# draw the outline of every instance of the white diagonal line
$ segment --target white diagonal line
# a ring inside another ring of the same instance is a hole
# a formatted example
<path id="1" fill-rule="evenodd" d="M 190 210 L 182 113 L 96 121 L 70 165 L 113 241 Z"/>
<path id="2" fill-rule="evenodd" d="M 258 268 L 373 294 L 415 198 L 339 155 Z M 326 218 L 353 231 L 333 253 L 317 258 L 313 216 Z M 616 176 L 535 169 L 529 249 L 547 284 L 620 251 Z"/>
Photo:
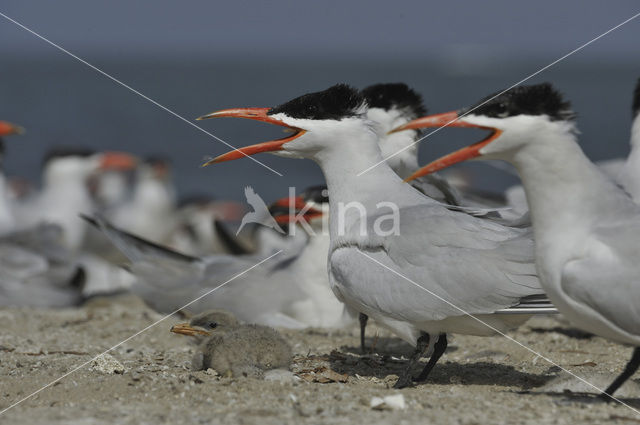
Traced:
<path id="1" fill-rule="evenodd" d="M 640 411 L 639 411 L 610 394 L 606 393 L 602 390 L 584 379 L 558 364 L 552 360 L 527 346 L 473 315 L 417 283 L 400 273 L 380 262 L 362 251 L 358 251 L 364 256 L 386 269 L 417 287 L 423 290 L 466 315 L 489 328 L 500 335 L 506 338 L 532 353 L 543 359 L 586 384 L 600 392 L 605 394 L 614 400 L 629 408 L 640 416 Z"/>
<path id="2" fill-rule="evenodd" d="M 238 274 L 221 284 L 172 312 L 137 332 L 115 345 L 89 360 L 83 363 L 56 379 L 47 384 L 36 391 L 21 399 L 0 411 L 0 416 L 12 408 L 20 404 L 61 380 L 89 364 L 98 358 L 120 346 L 163 321 L 194 303 L 224 286 L 228 283 L 243 275 L 282 252 L 282 250 L 280 250 L 247 269 Z"/>
<path id="3" fill-rule="evenodd" d="M 15 20 L 0 11 L 1 16 L 44 41 L 59 50 L 68 55 L 118 84 L 148 101 L 186 123 L 213 138 L 224 144 L 228 147 L 238 151 L 253 161 L 259 164 L 282 178 L 282 174 L 263 163 L 253 157 L 246 154 L 224 140 L 207 131 L 189 120 L 145 95 L 128 85 L 109 74 L 86 61 L 55 43 Z"/>
<path id="4" fill-rule="evenodd" d="M 640 16 L 640 12 L 639 12 L 610 29 L 587 42 L 578 47 L 528 76 L 488 99 L 443 125 L 437 128 L 409 145 L 402 148 L 396 152 L 388 156 L 357 174 L 358 177 L 384 162 L 410 148 L 420 142 L 467 115 L 471 113 L 475 110 L 499 96 L 516 87 L 553 66 L 605 36 L 631 21 Z"/>

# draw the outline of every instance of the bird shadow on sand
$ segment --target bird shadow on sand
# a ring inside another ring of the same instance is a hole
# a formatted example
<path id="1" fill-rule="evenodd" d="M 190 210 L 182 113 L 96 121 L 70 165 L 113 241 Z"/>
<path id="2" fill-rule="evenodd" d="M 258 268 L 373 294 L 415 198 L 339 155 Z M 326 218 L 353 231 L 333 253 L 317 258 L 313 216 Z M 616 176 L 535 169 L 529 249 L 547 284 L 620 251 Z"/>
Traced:
<path id="1" fill-rule="evenodd" d="M 361 355 L 369 355 L 390 356 L 399 357 L 403 356 L 407 359 L 413 353 L 414 349 L 411 345 L 398 338 L 392 337 L 373 337 L 365 339 L 366 348 L 364 354 L 361 350 L 360 346 L 347 346 L 345 345 L 339 348 L 344 352 L 360 356 Z M 450 353 L 454 352 L 459 349 L 453 345 L 449 345 L 446 352 Z"/>
<path id="2" fill-rule="evenodd" d="M 583 340 L 586 339 L 590 339 L 594 337 L 594 335 L 590 333 L 574 328 L 565 328 L 556 326 L 552 328 L 542 328 L 536 327 L 529 329 L 533 333 L 558 333 L 566 336 L 571 338 Z"/>
<path id="3" fill-rule="evenodd" d="M 518 388 L 524 390 L 542 386 L 555 376 L 547 374 L 535 374 L 518 371 L 512 366 L 484 361 L 479 361 L 471 363 L 458 363 L 445 360 L 447 355 L 457 350 L 456 346 L 449 346 L 441 362 L 436 365 L 428 379 L 423 385 L 433 384 L 442 385 L 497 385 Z M 390 341 L 378 341 L 375 352 L 361 355 L 359 347 L 342 346 L 340 351 L 333 351 L 330 356 L 331 369 L 339 373 L 351 376 L 357 375 L 382 379 L 390 375 L 400 375 L 407 365 L 408 360 L 397 358 L 401 356 L 408 357 L 414 350 L 409 344 L 399 343 L 390 337 Z M 427 359 L 422 359 L 422 363 L 413 371 L 414 376 L 418 376 Z"/>
<path id="4" fill-rule="evenodd" d="M 535 391 L 523 390 L 521 391 L 513 391 L 518 394 L 524 394 L 534 396 L 548 396 L 554 398 L 559 405 L 568 405 L 576 403 L 595 405 L 616 405 L 618 402 L 614 400 L 605 400 L 600 398 L 598 394 L 567 391 L 560 392 L 544 391 Z M 625 404 L 636 409 L 640 409 L 640 398 L 629 398 L 615 397 Z"/>

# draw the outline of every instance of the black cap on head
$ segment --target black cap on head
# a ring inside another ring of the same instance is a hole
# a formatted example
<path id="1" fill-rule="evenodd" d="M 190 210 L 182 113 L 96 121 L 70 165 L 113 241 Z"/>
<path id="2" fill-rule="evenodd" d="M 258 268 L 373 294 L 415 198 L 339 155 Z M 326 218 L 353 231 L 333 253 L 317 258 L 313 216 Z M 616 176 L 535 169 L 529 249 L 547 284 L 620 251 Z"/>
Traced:
<path id="1" fill-rule="evenodd" d="M 481 101 L 476 105 L 481 105 L 474 110 L 475 106 L 461 110 L 460 114 L 472 110 L 469 114 L 482 115 L 490 117 L 503 118 L 520 115 L 545 115 L 549 116 L 551 120 L 571 120 L 576 116 L 571 109 L 570 102 L 564 100 L 559 92 L 549 83 L 544 83 L 540 84 L 527 86 L 518 86 L 494 98 L 497 94 L 490 95 Z"/>
<path id="2" fill-rule="evenodd" d="M 313 186 L 308 188 L 302 193 L 302 197 L 308 202 L 309 201 L 321 204 L 322 203 L 326 203 L 329 201 L 328 194 L 328 190 L 326 185 L 321 185 L 317 186 Z"/>
<path id="3" fill-rule="evenodd" d="M 634 118 L 640 114 L 640 78 L 639 78 L 636 84 L 633 100 L 632 109 L 633 116 Z"/>
<path id="4" fill-rule="evenodd" d="M 169 166 L 171 164 L 171 160 L 168 156 L 158 155 L 149 155 L 144 158 L 144 163 L 151 165 L 165 165 Z"/>
<path id="5" fill-rule="evenodd" d="M 200 206 L 205 206 L 209 204 L 214 201 L 215 201 L 215 197 L 209 194 L 199 193 L 194 193 L 196 194 L 191 194 L 184 196 L 178 200 L 177 205 L 178 209 L 179 208 L 185 207 L 193 205 Z"/>
<path id="6" fill-rule="evenodd" d="M 43 159 L 43 164 L 47 164 L 49 162 L 54 159 L 66 157 L 88 157 L 95 154 L 94 150 L 88 148 L 76 146 L 55 146 L 50 150 L 46 153 Z"/>
<path id="7" fill-rule="evenodd" d="M 380 108 L 385 110 L 389 110 L 393 108 L 399 109 L 403 109 L 411 113 L 412 118 L 418 118 L 427 114 L 427 110 L 423 104 L 422 96 L 403 83 L 382 83 L 369 86 L 361 91 L 370 108 Z"/>
<path id="8" fill-rule="evenodd" d="M 345 84 L 337 84 L 323 91 L 303 95 L 278 106 L 270 109 L 268 113 L 270 115 L 281 113 L 293 118 L 321 120 L 339 120 L 346 117 L 355 116 L 359 108 L 365 101 L 357 90 Z"/>

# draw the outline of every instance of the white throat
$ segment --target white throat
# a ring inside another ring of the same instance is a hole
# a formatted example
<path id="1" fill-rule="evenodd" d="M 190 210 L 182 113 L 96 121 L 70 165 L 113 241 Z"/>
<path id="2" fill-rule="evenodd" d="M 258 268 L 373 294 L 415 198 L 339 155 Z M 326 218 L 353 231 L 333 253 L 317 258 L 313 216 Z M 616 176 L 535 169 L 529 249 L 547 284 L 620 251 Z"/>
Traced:
<path id="1" fill-rule="evenodd" d="M 312 159 L 319 164 L 325 176 L 328 188 L 330 209 L 329 220 L 330 233 L 332 246 L 339 244 L 346 238 L 367 241 L 361 237 L 358 226 L 351 226 L 361 219 L 363 211 L 367 215 L 380 213 L 381 203 L 391 203 L 400 208 L 423 203 L 435 202 L 428 199 L 404 182 L 391 168 L 388 163 L 384 162 L 377 141 L 378 136 L 372 127 L 365 129 L 361 127 L 344 136 L 344 140 L 332 140 L 327 143 L 327 147 L 314 154 Z M 347 229 L 346 235 L 342 230 Z"/>
<path id="2" fill-rule="evenodd" d="M 571 248 L 558 253 L 557 249 L 572 245 L 575 250 L 594 224 L 607 219 L 618 207 L 622 208 L 629 203 L 628 197 L 587 158 L 577 143 L 574 135 L 569 128 L 556 124 L 551 124 L 531 134 L 534 139 L 511 155 L 502 158 L 512 163 L 517 169 L 522 179 L 534 226 L 537 250 L 559 258 L 570 254 Z"/>

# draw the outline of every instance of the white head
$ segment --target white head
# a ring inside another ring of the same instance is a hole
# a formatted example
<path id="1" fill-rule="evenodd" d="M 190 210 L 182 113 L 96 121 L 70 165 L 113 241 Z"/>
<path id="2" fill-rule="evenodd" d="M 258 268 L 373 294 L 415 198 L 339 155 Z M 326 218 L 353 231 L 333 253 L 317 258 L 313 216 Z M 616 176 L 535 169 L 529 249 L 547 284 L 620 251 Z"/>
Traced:
<path id="1" fill-rule="evenodd" d="M 270 152 L 282 157 L 316 159 L 324 153 L 337 148 L 344 152 L 345 141 L 350 140 L 348 147 L 358 149 L 353 146 L 358 140 L 368 136 L 373 139 L 378 139 L 373 124 L 364 117 L 367 109 L 365 100 L 358 91 L 344 84 L 339 84 L 320 92 L 306 94 L 273 108 L 244 108 L 228 109 L 211 113 L 197 119 L 220 117 L 237 117 L 261 121 L 284 127 L 293 135 L 284 138 L 241 148 L 215 158 L 204 165 L 232 160 L 263 152 Z"/>
<path id="2" fill-rule="evenodd" d="M 43 171 L 45 184 L 58 184 L 64 182 L 84 183 L 92 174 L 98 171 L 119 170 L 125 170 L 134 168 L 136 164 L 135 158 L 128 154 L 120 152 L 110 152 L 94 153 L 94 151 L 87 149 L 71 147 L 60 147 L 52 150 L 45 157 L 43 164 Z"/>
<path id="3" fill-rule="evenodd" d="M 542 140 L 553 140 L 560 134 L 566 134 L 575 131 L 573 120 L 574 116 L 569 103 L 548 83 L 529 86 L 520 86 L 499 95 L 491 95 L 474 106 L 457 111 L 420 118 L 393 130 L 394 132 L 409 129 L 429 127 L 473 127 L 489 130 L 490 134 L 481 141 L 436 160 L 414 173 L 409 180 L 437 171 L 459 162 L 474 158 L 495 159 L 509 159 L 517 152 L 529 144 Z"/>

